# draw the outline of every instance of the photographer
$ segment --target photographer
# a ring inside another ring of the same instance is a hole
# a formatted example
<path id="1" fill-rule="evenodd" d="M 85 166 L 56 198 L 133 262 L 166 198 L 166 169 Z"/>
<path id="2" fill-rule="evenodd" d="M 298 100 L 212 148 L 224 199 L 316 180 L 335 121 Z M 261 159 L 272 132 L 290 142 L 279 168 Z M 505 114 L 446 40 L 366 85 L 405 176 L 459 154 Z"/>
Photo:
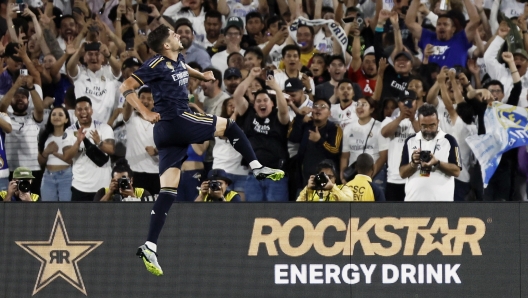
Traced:
<path id="1" fill-rule="evenodd" d="M 94 201 L 102 201 L 106 202 L 110 201 L 119 202 L 131 201 L 136 202 L 142 202 L 155 201 L 152 196 L 147 190 L 133 186 L 133 173 L 126 159 L 121 159 L 117 161 L 115 166 L 112 170 L 112 178 L 109 187 L 105 187 L 98 190 L 94 197 Z"/>
<path id="2" fill-rule="evenodd" d="M 35 177 L 33 175 L 31 169 L 20 167 L 14 170 L 13 179 L 9 183 L 7 191 L 0 191 L 0 198 L 7 202 L 12 201 L 16 201 L 35 202 L 40 200 L 40 195 L 31 193 L 30 188 L 31 190 L 32 181 Z"/>
<path id="3" fill-rule="evenodd" d="M 241 202 L 240 196 L 237 192 L 233 191 L 228 191 L 227 188 L 232 182 L 228 177 L 227 173 L 221 169 L 212 169 L 208 174 L 208 180 L 203 182 L 202 183 L 199 194 L 195 200 L 195 202 Z"/>
<path id="4" fill-rule="evenodd" d="M 457 142 L 454 137 L 442 131 L 438 126 L 438 113 L 435 107 L 430 104 L 424 104 L 418 111 L 419 120 L 421 131 L 405 140 L 400 167 L 400 176 L 407 179 L 405 190 L 406 196 L 404 201 L 454 201 L 454 177 L 458 177 L 462 168 L 460 158 L 460 151 Z"/>
<path id="5" fill-rule="evenodd" d="M 297 201 L 351 201 L 353 196 L 351 190 L 343 185 L 335 185 L 337 172 L 333 162 L 327 159 L 319 163 L 317 167 L 318 175 L 311 175 L 308 181 L 308 185 L 302 190 L 297 199 Z"/>

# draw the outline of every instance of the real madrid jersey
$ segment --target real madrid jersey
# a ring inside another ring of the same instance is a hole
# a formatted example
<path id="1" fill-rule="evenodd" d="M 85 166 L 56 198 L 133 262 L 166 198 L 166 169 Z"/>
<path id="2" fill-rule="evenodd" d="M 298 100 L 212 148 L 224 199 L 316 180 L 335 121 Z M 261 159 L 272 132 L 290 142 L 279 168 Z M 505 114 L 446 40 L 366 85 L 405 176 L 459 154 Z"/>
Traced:
<path id="1" fill-rule="evenodd" d="M 180 109 L 188 110 L 188 89 L 187 89 L 189 74 L 182 54 L 180 53 L 176 62 L 164 56 L 158 55 L 148 60 L 135 72 L 131 76 L 142 85 L 146 84 L 151 88 L 154 101 L 154 111 L 160 113 L 162 119 L 171 119 L 176 115 L 176 111 Z"/>

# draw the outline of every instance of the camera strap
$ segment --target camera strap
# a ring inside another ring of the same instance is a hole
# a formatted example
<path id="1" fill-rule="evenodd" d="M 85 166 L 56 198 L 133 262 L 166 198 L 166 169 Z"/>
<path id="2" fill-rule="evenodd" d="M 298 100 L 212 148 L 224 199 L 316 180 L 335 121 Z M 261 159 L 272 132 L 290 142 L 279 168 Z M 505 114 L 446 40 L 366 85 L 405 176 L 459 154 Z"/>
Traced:
<path id="1" fill-rule="evenodd" d="M 376 122 L 375 118 L 368 134 L 367 133 L 367 137 L 366 137 L 364 146 L 362 154 L 363 153 L 365 153 L 367 145 L 368 140 L 371 133 Z"/>

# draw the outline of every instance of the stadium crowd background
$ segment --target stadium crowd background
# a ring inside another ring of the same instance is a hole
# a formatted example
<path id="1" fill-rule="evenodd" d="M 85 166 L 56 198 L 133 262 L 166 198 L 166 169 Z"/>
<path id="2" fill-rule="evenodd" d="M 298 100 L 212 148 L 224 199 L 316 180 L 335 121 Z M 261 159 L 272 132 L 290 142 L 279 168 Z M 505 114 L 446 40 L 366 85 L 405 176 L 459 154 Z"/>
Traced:
<path id="1" fill-rule="evenodd" d="M 430 1 L 406 0 L 296 0 L 180 0 L 147 1 L 117 0 L 56 1 L 25 0 L 24 5 L 14 1 L 0 0 L 0 47 L 2 71 L 0 75 L 0 158 L 0 195 L 5 200 L 79 201 L 111 200 L 114 193 L 124 199 L 147 201 L 154 199 L 159 190 L 157 154 L 152 134 L 153 125 L 141 118 L 125 101 L 119 91 L 119 84 L 155 54 L 146 44 L 149 32 L 161 24 L 169 26 L 180 35 L 186 62 L 195 69 L 213 71 L 216 81 L 204 82 L 189 77 L 189 104 L 194 111 L 234 118 L 247 134 L 262 165 L 285 170 L 287 177 L 279 181 L 256 180 L 228 141 L 220 138 L 190 146 L 183 166 L 178 199 L 192 201 L 209 192 L 207 173 L 212 169 L 224 169 L 216 178 L 225 182 L 221 191 L 235 190 L 245 201 L 330 200 L 365 200 L 351 187 L 345 186 L 346 168 L 355 164 L 361 154 L 366 153 L 373 158 L 361 161 L 363 179 L 383 191 L 388 201 L 402 201 L 405 196 L 405 181 L 399 171 L 405 140 L 421 130 L 417 110 L 425 105 L 424 111 L 436 108 L 440 130 L 453 136 L 459 145 L 455 156 L 463 168 L 445 198 L 458 201 L 526 200 L 527 148 L 521 147 L 505 153 L 487 188 L 483 187 L 480 167 L 465 140 L 468 136 L 486 133 L 483 116 L 488 102 L 496 100 L 516 106 L 528 107 L 527 5 L 513 0 L 434 0 Z M 446 191 L 437 181 L 442 173 L 435 171 L 420 185 L 432 193 Z M 87 156 L 85 144 L 111 156 L 111 160 L 99 166 Z M 314 175 L 322 171 L 330 181 L 323 192 L 314 191 Z M 137 91 L 142 103 L 150 109 L 154 106 L 151 90 L 144 86 Z M 31 180 L 31 195 L 21 195 L 16 181 Z M 119 187 L 124 175 L 133 186 L 127 190 Z M 443 196 L 424 196 L 422 200 L 441 200 Z M 84 134 L 91 144 L 76 142 Z M 268 89 L 270 96 L 260 96 L 260 89 Z"/>

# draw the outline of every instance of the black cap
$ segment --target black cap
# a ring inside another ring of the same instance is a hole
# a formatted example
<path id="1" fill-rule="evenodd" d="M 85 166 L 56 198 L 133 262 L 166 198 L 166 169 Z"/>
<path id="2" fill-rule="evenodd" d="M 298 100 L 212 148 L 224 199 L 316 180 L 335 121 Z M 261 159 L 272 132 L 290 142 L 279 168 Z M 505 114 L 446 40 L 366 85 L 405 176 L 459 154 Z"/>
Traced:
<path id="1" fill-rule="evenodd" d="M 4 58 L 9 57 L 15 61 L 18 62 L 22 62 L 22 59 L 14 54 L 18 54 L 17 49 L 17 48 L 19 45 L 18 43 L 14 43 L 12 42 L 6 45 L 4 53 L 1 57 Z"/>
<path id="2" fill-rule="evenodd" d="M 395 60 L 399 57 L 403 55 L 404 56 L 410 61 L 412 61 L 412 55 L 410 53 L 403 51 L 395 55 L 394 60 Z"/>
<path id="3" fill-rule="evenodd" d="M 100 49 L 101 44 L 98 42 L 93 42 L 89 43 L 85 43 L 84 45 L 84 48 L 86 52 L 91 51 L 99 51 Z"/>
<path id="4" fill-rule="evenodd" d="M 140 67 L 143 64 L 135 57 L 130 57 L 123 61 L 123 63 L 121 69 L 124 70 L 124 69 L 136 66 Z"/>
<path id="5" fill-rule="evenodd" d="M 408 106 L 410 106 L 412 105 L 412 101 L 417 100 L 417 95 L 414 91 L 410 90 L 404 90 L 400 92 L 399 97 L 399 101 L 403 103 Z M 408 102 L 410 101 L 411 103 Z"/>
<path id="6" fill-rule="evenodd" d="M 213 169 L 209 171 L 208 176 L 208 180 L 220 180 L 225 181 L 229 186 L 232 182 L 231 179 L 228 178 L 226 173 L 225 170 L 221 169 Z"/>
<path id="7" fill-rule="evenodd" d="M 223 76 L 224 80 L 229 79 L 233 77 L 240 78 L 242 78 L 242 75 L 239 69 L 232 67 L 227 69 L 226 69 Z"/>
<path id="8" fill-rule="evenodd" d="M 292 92 L 304 90 L 304 86 L 301 80 L 297 78 L 291 78 L 287 80 L 286 79 L 284 91 L 288 92 Z"/>
<path id="9" fill-rule="evenodd" d="M 228 33 L 227 32 L 230 27 L 235 27 L 240 30 L 239 31 L 243 33 L 244 22 L 243 21 L 241 18 L 233 16 L 233 17 L 228 18 L 224 31 L 224 32 Z"/>

